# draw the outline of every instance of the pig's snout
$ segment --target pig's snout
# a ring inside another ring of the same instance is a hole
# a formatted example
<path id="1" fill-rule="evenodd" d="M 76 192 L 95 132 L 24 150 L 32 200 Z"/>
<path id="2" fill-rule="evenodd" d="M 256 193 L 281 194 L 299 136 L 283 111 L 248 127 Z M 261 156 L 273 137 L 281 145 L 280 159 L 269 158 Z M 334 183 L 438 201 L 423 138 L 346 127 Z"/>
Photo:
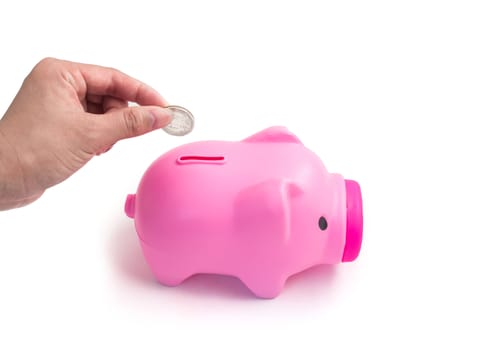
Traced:
<path id="1" fill-rule="evenodd" d="M 355 260 L 358 256 L 361 248 L 363 232 L 363 220 L 362 199 L 361 190 L 358 182 L 351 180 L 345 180 L 346 198 L 346 241 L 342 258 L 342 262 L 349 262 Z"/>

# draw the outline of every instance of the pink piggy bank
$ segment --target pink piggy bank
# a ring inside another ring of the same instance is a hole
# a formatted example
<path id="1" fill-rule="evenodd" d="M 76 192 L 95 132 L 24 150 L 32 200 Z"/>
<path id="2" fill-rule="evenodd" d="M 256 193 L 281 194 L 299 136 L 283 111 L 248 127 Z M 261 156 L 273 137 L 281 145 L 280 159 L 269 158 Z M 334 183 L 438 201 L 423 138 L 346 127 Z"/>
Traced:
<path id="1" fill-rule="evenodd" d="M 304 146 L 298 138 L 283 127 L 271 127 L 239 142 L 210 141 L 187 144 L 174 149 L 158 158 L 147 170 L 141 180 L 136 194 L 128 195 L 125 205 L 125 213 L 134 220 L 145 258 L 158 281 L 165 285 L 176 286 L 195 273 L 209 273 L 236 276 L 256 295 L 263 298 L 274 298 L 281 292 L 288 277 L 316 265 L 352 261 L 358 256 L 361 246 L 363 225 L 361 192 L 357 182 L 344 179 L 341 175 L 329 173 L 316 155 Z"/>

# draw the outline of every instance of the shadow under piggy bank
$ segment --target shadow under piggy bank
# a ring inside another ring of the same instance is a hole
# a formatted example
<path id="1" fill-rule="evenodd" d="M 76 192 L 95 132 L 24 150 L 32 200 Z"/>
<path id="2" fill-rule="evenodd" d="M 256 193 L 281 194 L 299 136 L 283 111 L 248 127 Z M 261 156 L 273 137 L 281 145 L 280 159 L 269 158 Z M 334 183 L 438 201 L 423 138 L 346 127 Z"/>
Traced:
<path id="1" fill-rule="evenodd" d="M 202 296 L 259 300 L 237 277 L 212 274 L 196 274 L 183 281 L 179 286 L 173 287 L 164 286 L 157 281 L 146 262 L 144 258 L 136 232 L 131 222 L 125 222 L 118 227 L 109 238 L 107 250 L 115 268 L 123 279 L 131 283 L 152 287 L 176 289 L 180 293 Z M 286 293 L 306 297 L 312 297 L 329 294 L 337 273 L 337 267 L 333 265 L 318 265 L 289 277 L 286 282 L 282 295 Z"/>

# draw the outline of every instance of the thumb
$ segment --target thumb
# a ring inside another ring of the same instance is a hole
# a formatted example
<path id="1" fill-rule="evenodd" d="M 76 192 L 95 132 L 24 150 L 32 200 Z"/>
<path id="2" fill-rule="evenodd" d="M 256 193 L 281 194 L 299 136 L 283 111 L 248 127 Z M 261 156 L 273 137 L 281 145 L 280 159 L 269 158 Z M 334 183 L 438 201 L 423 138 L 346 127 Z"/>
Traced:
<path id="1" fill-rule="evenodd" d="M 172 118 L 172 114 L 169 109 L 152 106 L 137 106 L 119 109 L 105 114 L 98 119 L 101 125 L 99 130 L 102 135 L 104 145 L 111 145 L 119 140 L 127 138 L 135 137 L 165 126 L 171 122 Z"/>

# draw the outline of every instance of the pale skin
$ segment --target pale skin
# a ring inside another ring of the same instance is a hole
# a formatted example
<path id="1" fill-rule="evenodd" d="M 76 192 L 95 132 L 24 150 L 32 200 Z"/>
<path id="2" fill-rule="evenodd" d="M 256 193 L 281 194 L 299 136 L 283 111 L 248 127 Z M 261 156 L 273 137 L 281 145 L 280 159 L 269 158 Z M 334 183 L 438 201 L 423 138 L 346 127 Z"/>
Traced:
<path id="1" fill-rule="evenodd" d="M 96 155 L 100 155 L 108 150 L 119 140 L 142 135 L 165 126 L 171 122 L 171 114 L 163 97 L 151 87 L 115 69 L 48 58 L 38 63 L 24 81 L 18 93 L 0 122 L 0 210 L 11 209 L 27 205 L 41 197 L 45 190 L 67 179 Z M 133 101 L 136 105 L 128 106 Z"/>

